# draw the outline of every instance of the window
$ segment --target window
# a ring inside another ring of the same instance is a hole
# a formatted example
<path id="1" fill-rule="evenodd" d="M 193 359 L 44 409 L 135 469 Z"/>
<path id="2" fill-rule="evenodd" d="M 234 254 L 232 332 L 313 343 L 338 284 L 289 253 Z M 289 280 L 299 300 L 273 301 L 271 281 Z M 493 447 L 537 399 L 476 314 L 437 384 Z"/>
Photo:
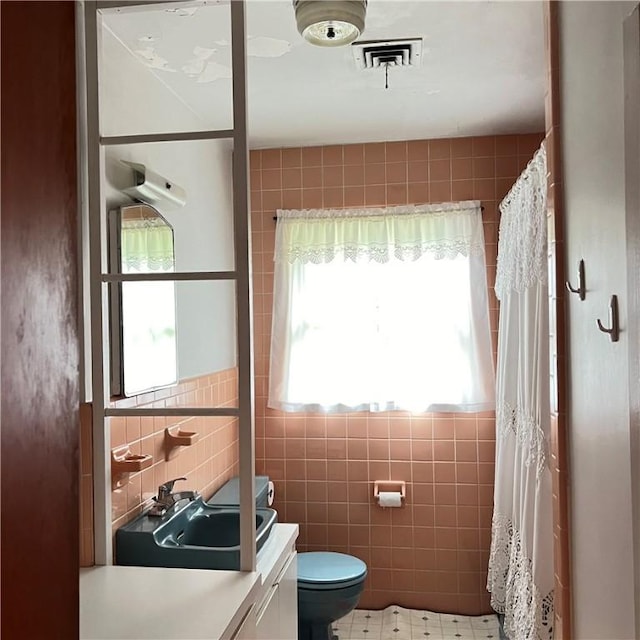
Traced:
<path id="1" fill-rule="evenodd" d="M 269 400 L 270 407 L 287 411 L 483 411 L 494 407 L 494 374 L 489 325 L 483 230 L 478 201 L 446 204 L 345 211 L 278 211 Z"/>

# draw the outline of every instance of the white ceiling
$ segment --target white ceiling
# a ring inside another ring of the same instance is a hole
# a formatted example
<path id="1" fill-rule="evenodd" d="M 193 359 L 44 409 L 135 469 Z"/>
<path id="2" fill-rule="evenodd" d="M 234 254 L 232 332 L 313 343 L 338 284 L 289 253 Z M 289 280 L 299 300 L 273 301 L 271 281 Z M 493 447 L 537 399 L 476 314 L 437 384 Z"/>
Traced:
<path id="1" fill-rule="evenodd" d="M 384 69 L 358 71 L 350 46 L 328 49 L 307 44 L 297 33 L 291 0 L 247 0 L 249 133 L 251 148 L 484 135 L 541 131 L 544 127 L 544 67 L 542 3 L 538 1 L 443 1 L 369 0 L 363 40 L 422 37 L 423 42 L 421 66 L 389 69 L 389 89 L 385 89 Z M 118 73 L 125 74 L 142 65 L 159 79 L 201 120 L 203 128 L 228 128 L 231 124 L 229 4 L 210 0 L 203 4 L 185 3 L 181 9 L 151 8 L 135 11 L 105 12 L 103 25 L 115 36 L 104 40 L 127 49 L 129 64 L 119 68 Z M 106 45 L 102 54 L 111 55 Z"/>

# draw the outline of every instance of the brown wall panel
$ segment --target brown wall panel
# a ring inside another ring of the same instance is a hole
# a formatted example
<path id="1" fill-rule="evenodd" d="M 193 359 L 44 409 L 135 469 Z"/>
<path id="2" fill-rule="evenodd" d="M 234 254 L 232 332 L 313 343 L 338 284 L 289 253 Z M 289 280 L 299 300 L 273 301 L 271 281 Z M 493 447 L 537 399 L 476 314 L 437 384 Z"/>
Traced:
<path id="1" fill-rule="evenodd" d="M 1 282 L 2 325 L 1 532 L 2 639 L 74 638 L 78 636 L 78 400 L 78 346 L 77 335 L 76 230 L 77 211 L 75 127 L 75 50 L 74 2 L 3 2 L 1 6 L 2 73 L 2 161 Z"/>

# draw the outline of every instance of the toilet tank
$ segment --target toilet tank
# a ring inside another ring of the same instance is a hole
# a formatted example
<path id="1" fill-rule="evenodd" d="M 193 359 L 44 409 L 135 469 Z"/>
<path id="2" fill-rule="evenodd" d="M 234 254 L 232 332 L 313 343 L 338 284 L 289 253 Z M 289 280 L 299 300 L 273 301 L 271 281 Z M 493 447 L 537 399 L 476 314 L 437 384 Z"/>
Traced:
<path id="1" fill-rule="evenodd" d="M 240 504 L 239 476 L 235 476 L 226 482 L 206 503 L 216 506 L 235 506 Z M 269 502 L 269 476 L 255 476 L 255 484 L 256 508 L 267 507 Z"/>

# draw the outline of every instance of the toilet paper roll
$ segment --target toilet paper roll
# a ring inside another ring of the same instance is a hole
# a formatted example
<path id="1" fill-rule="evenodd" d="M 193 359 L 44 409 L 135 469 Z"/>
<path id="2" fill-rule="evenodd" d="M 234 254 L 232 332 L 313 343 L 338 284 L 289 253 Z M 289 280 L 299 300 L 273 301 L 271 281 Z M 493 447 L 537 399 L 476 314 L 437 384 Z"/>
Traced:
<path id="1" fill-rule="evenodd" d="M 380 491 L 378 495 L 379 503 L 380 507 L 401 507 L 402 505 L 401 492 L 384 491 Z"/>
<path id="2" fill-rule="evenodd" d="M 271 480 L 268 483 L 268 491 L 267 498 L 268 506 L 271 507 L 273 503 L 274 499 L 274 484 Z"/>

